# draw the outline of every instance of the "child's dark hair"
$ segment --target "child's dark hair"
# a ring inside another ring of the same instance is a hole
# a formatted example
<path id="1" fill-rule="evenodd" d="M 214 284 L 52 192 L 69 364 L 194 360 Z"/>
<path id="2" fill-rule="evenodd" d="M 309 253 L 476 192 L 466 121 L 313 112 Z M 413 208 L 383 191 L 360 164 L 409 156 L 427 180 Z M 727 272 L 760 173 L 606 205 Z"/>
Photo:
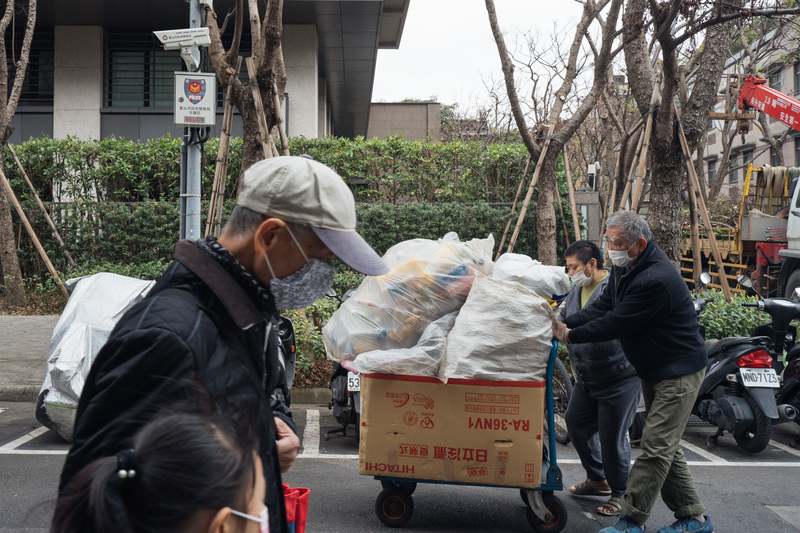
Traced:
<path id="1" fill-rule="evenodd" d="M 569 246 L 564 253 L 564 257 L 570 257 L 574 256 L 585 265 L 592 259 L 596 259 L 598 269 L 603 269 L 603 256 L 598 246 L 591 241 L 579 240 L 569 245 Z"/>
<path id="2" fill-rule="evenodd" d="M 245 508 L 254 486 L 254 453 L 256 443 L 252 433 L 231 422 L 231 418 L 216 414 L 177 413 L 158 417 L 141 428 L 133 438 L 132 449 L 99 459 L 86 466 L 67 485 L 57 502 L 51 533 L 103 533 L 107 532 L 134 533 L 160 533 L 186 531 L 199 510 L 218 510 L 224 507 Z"/>

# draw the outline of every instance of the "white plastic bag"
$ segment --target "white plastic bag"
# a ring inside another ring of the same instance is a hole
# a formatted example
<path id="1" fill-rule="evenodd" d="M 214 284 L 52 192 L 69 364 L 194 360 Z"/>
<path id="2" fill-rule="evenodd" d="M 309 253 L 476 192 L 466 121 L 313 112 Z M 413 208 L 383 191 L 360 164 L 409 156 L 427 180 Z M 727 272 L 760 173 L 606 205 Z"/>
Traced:
<path id="1" fill-rule="evenodd" d="M 445 356 L 440 368 L 439 379 L 446 381 L 453 378 L 520 381 L 539 381 L 544 379 L 552 340 L 551 322 L 552 312 L 547 301 L 517 282 L 501 280 L 490 277 L 483 277 L 476 280 L 468 297 L 447 337 Z"/>
<path id="2" fill-rule="evenodd" d="M 496 262 L 493 270 L 492 277 L 501 280 L 518 282 L 545 299 L 557 300 L 568 292 L 570 284 L 569 278 L 565 272 L 564 267 L 545 265 L 523 254 L 505 253 Z"/>
<path id="3" fill-rule="evenodd" d="M 374 372 L 390 374 L 411 375 L 437 377 L 439 372 L 440 364 L 444 355 L 447 335 L 454 325 L 458 312 L 453 312 L 429 324 L 416 345 L 410 348 L 402 348 L 387 350 L 375 350 L 359 354 L 354 360 L 345 362 L 346 367 L 350 370 L 360 373 L 370 373 Z"/>
<path id="4" fill-rule="evenodd" d="M 376 277 L 367 276 L 354 293 L 333 315 L 322 331 L 328 357 L 339 362 L 354 359 L 358 354 L 370 351 L 413 347 L 431 322 L 461 308 L 475 279 L 491 273 L 493 263 L 490 259 L 495 241 L 491 235 L 485 239 L 474 239 L 468 242 L 453 242 L 416 239 L 399 243 L 388 250 L 383 259 L 392 269 L 389 273 Z"/>

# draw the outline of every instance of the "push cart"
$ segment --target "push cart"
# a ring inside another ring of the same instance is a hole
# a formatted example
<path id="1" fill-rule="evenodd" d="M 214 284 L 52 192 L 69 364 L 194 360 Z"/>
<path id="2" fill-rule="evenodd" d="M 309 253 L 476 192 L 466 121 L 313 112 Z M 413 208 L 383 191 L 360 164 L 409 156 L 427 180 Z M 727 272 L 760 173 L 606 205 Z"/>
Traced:
<path id="1" fill-rule="evenodd" d="M 519 488 L 522 499 L 527 506 L 527 519 L 534 531 L 558 533 L 564 529 L 567 519 L 567 509 L 554 492 L 563 490 L 562 475 L 557 463 L 555 432 L 548 429 L 548 439 L 543 447 L 541 484 L 535 488 Z M 483 484 L 463 483 L 381 476 L 373 476 L 380 481 L 383 488 L 375 503 L 375 510 L 378 518 L 389 527 L 402 527 L 412 518 L 414 507 L 412 496 L 419 483 L 454 484 L 472 486 L 497 486 Z M 547 365 L 545 389 L 545 414 L 548 428 L 554 428 L 554 403 L 552 382 L 555 363 L 557 359 L 557 340 L 553 339 Z"/>

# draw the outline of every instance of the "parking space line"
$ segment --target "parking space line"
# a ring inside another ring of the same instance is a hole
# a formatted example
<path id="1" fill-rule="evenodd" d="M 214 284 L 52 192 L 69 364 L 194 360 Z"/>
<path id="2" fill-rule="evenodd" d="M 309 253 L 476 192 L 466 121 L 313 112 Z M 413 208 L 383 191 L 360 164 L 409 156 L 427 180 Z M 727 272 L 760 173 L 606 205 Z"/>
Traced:
<path id="1" fill-rule="evenodd" d="M 49 428 L 44 427 L 40 427 L 15 440 L 4 445 L 0 446 L 0 450 L 13 450 L 26 443 L 40 436 L 49 431 Z"/>
<path id="2" fill-rule="evenodd" d="M 1 413 L 7 410 L 7 408 L 0 408 L 0 413 Z"/>
<path id="3" fill-rule="evenodd" d="M 306 424 L 304 430 L 302 456 L 315 456 L 319 455 L 319 443 L 320 435 L 319 414 L 319 410 L 315 409 L 306 409 Z"/>
<path id="4" fill-rule="evenodd" d="M 703 457 L 716 464 L 723 464 L 728 463 L 728 461 L 710 452 L 692 444 L 682 439 L 680 443 L 683 448 Z"/>
<path id="5" fill-rule="evenodd" d="M 800 458 L 800 451 L 773 440 L 769 442 L 773 446 L 783 451 L 796 456 Z"/>
<path id="6" fill-rule="evenodd" d="M 0 446 L 0 455 L 66 455 L 69 451 L 69 449 L 45 449 L 41 450 L 21 449 L 5 449 Z"/>

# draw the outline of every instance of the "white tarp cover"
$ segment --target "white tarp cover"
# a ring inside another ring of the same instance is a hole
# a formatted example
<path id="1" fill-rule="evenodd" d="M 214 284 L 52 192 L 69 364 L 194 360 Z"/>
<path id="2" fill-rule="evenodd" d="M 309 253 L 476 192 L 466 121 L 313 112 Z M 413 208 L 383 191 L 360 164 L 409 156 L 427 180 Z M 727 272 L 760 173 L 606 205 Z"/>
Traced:
<path id="1" fill-rule="evenodd" d="M 461 309 L 447 338 L 444 359 L 440 365 L 439 377 L 443 382 L 453 378 L 520 381 L 540 381 L 544 379 L 552 341 L 551 323 L 552 311 L 546 300 L 517 282 L 496 279 L 492 276 L 476 279 L 465 303 Z"/>
<path id="2" fill-rule="evenodd" d="M 494 241 L 491 235 L 485 239 L 474 239 L 467 242 L 456 242 L 441 240 L 414 239 L 398 243 L 387 251 L 383 258 L 392 271 L 376 278 L 368 275 L 355 292 L 332 316 L 322 331 L 328 358 L 338 362 L 351 360 L 363 352 L 413 347 L 430 323 L 461 308 L 474 281 L 491 273 L 493 263 L 491 259 Z"/>
<path id="3" fill-rule="evenodd" d="M 72 442 L 75 414 L 79 399 L 92 362 L 108 338 L 116 323 L 128 309 L 143 298 L 155 282 L 127 277 L 110 273 L 99 273 L 79 279 L 52 334 L 44 381 L 37 400 L 36 417 L 42 424 L 55 430 L 67 441 Z"/>

